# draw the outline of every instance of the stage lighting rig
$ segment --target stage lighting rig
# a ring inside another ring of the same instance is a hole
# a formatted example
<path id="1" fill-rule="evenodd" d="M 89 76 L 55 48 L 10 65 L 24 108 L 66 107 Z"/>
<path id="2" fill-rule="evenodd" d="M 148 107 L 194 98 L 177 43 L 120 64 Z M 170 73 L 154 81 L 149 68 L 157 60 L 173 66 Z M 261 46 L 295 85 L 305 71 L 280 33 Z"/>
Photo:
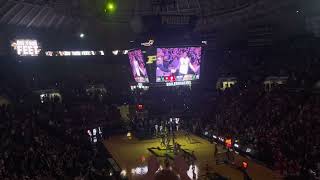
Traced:
<path id="1" fill-rule="evenodd" d="M 85 36 L 85 34 L 84 33 L 80 33 L 79 37 L 83 39 Z"/>
<path id="2" fill-rule="evenodd" d="M 115 56 L 119 54 L 118 53 L 121 51 L 117 50 L 113 50 L 112 52 L 114 56 L 115 54 Z"/>
<path id="3" fill-rule="evenodd" d="M 129 50 L 124 50 L 121 52 L 125 55 L 128 54 Z"/>
<path id="4" fill-rule="evenodd" d="M 104 9 L 105 13 L 109 13 L 110 14 L 114 13 L 117 7 L 117 5 L 115 1 L 116 0 L 106 0 Z"/>
<path id="5" fill-rule="evenodd" d="M 159 7 L 163 9 L 167 7 L 168 6 L 173 6 L 175 7 L 177 3 L 176 0 L 152 0 L 151 3 L 153 7 Z"/>

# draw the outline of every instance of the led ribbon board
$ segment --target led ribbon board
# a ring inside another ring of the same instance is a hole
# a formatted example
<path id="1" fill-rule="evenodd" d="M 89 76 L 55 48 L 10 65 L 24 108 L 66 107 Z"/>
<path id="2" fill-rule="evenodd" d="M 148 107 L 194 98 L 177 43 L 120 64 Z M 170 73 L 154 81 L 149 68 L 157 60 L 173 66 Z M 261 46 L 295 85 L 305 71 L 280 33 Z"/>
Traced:
<path id="1" fill-rule="evenodd" d="M 100 50 L 102 51 L 46 51 L 45 54 L 47 56 L 103 56 L 105 55 L 104 51 Z"/>

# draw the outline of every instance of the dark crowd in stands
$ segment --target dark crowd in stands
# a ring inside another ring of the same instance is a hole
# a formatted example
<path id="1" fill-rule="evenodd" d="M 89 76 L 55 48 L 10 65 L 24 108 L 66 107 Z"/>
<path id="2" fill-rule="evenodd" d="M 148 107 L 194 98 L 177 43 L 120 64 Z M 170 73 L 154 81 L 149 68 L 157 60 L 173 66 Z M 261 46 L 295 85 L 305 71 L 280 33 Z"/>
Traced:
<path id="1" fill-rule="evenodd" d="M 257 152 L 256 159 L 262 162 L 285 177 L 295 176 L 304 179 L 310 178 L 310 170 L 319 176 L 320 160 L 320 95 L 319 90 L 314 86 L 319 77 L 320 62 L 318 58 L 308 56 L 303 53 L 295 58 L 308 60 L 298 63 L 284 64 L 277 76 L 288 76 L 289 80 L 287 85 L 277 86 L 267 92 L 263 86 L 263 81 L 266 76 L 275 75 L 272 71 L 279 64 L 267 63 L 263 60 L 273 58 L 258 59 L 250 63 L 243 57 L 229 57 L 216 67 L 215 76 L 230 76 L 239 78 L 239 83 L 232 88 L 221 91 L 194 86 L 190 88 L 178 87 L 151 88 L 146 92 L 132 93 L 127 86 L 127 92 L 121 92 L 117 89 L 112 89 L 112 83 L 104 83 L 100 80 L 87 80 L 97 76 L 63 80 L 63 75 L 46 81 L 45 73 L 29 77 L 1 76 L 2 86 L 0 90 L 0 94 L 6 94 L 12 101 L 11 105 L 1 106 L 0 123 L 1 138 L 0 153 L 0 179 L 16 180 L 28 179 L 97 179 L 100 175 L 111 174 L 105 159 L 110 155 L 93 146 L 87 133 L 88 129 L 103 127 L 103 138 L 119 132 L 127 132 L 128 124 L 123 123 L 117 106 L 125 104 L 135 105 L 142 102 L 149 112 L 150 118 L 158 120 L 172 116 L 181 118 L 182 128 L 187 129 L 197 134 L 207 131 L 218 136 L 229 137 L 237 141 L 240 145 L 249 147 Z M 63 98 L 61 102 L 53 98 L 40 103 L 38 95 L 33 98 L 26 96 L 35 88 L 44 89 L 49 89 L 53 87 L 60 90 Z M 90 84 L 97 82 L 104 84 L 107 90 L 107 94 L 95 93 L 89 96 L 82 86 L 75 87 L 68 87 L 78 82 Z M 202 74 L 203 81 L 206 85 L 206 75 Z M 152 129 L 155 124 L 147 123 Z M 210 85 L 214 87 L 215 80 Z M 237 63 L 229 59 L 236 59 Z M 301 67 L 302 62 L 307 65 Z M 127 82 L 123 83 L 128 86 Z"/>
<path id="2" fill-rule="evenodd" d="M 119 122 L 117 111 L 111 108 L 106 109 L 102 104 L 89 102 L 80 104 L 72 104 L 73 106 L 69 108 L 67 104 L 62 103 L 55 98 L 45 100 L 42 104 L 35 105 L 30 107 L 21 105 L 16 106 L 8 105 L 1 106 L 0 111 L 1 146 L 0 161 L 0 179 L 16 180 L 27 179 L 96 179 L 109 179 L 114 179 L 114 177 L 109 176 L 111 167 L 107 164 L 106 159 L 111 156 L 102 150 L 91 144 L 90 138 L 86 132 L 87 130 L 99 127 L 112 129 Z M 113 120 L 107 119 L 112 117 Z"/>
<path id="3" fill-rule="evenodd" d="M 199 132 L 209 132 L 213 135 L 231 138 L 241 146 L 245 146 L 251 149 L 257 150 L 257 158 L 284 176 L 300 176 L 309 174 L 308 170 L 319 171 L 320 147 L 320 138 L 319 134 L 320 130 L 320 98 L 320 94 L 312 94 L 306 95 L 300 92 L 290 92 L 281 88 L 277 88 L 270 92 L 259 93 L 249 88 L 239 91 L 225 91 L 213 101 L 220 105 L 209 115 L 196 125 L 195 129 Z"/>
<path id="4" fill-rule="evenodd" d="M 160 116 L 163 110 L 156 109 L 159 111 L 160 117 L 142 120 L 136 120 L 137 130 L 145 129 L 154 130 L 150 133 L 155 135 L 155 124 L 159 126 L 168 122 L 169 117 L 180 117 L 181 129 L 189 131 L 202 136 L 204 132 L 219 137 L 230 138 L 239 145 L 245 147 L 255 150 L 254 158 L 275 171 L 281 176 L 286 177 L 296 177 L 311 178 L 310 174 L 319 174 L 320 162 L 320 95 L 318 91 L 307 92 L 295 89 L 291 89 L 281 86 L 275 87 L 270 91 L 265 91 L 263 87 L 254 86 L 246 86 L 241 88 L 237 86 L 219 92 L 202 107 L 201 113 L 195 112 L 191 110 L 194 105 L 188 103 L 189 97 L 194 95 L 187 89 L 176 89 L 176 91 L 182 91 L 182 97 L 187 96 L 188 98 L 179 99 L 179 94 L 173 98 L 170 90 L 162 90 L 163 93 L 167 92 L 165 100 L 161 105 L 166 106 L 166 102 L 174 107 L 171 116 L 167 117 Z M 176 109 L 184 109 L 178 113 Z M 180 105 L 182 101 L 185 105 Z"/>
<path id="5" fill-rule="evenodd" d="M 156 89 L 143 93 L 137 93 L 138 101 L 146 103 L 153 112 L 157 112 L 157 116 L 140 123 L 139 127 L 144 130 L 147 125 L 150 129 L 154 129 L 155 124 L 162 124 L 170 117 L 181 117 L 182 129 L 188 129 L 196 134 L 201 135 L 205 132 L 212 135 L 231 138 L 242 146 L 247 147 L 255 151 L 255 159 L 262 162 L 283 177 L 303 179 L 310 179 L 320 176 L 320 97 L 319 89 L 320 61 L 318 57 L 309 52 L 294 52 L 290 55 L 283 57 L 293 61 L 284 63 L 276 57 L 257 58 L 249 63 L 246 58 L 227 52 L 229 57 L 223 59 L 224 63 L 213 70 L 221 73 L 221 77 L 234 77 L 247 79 L 224 91 L 204 92 L 196 88 L 197 84 L 191 88 L 180 87 Z M 287 77 L 286 84 L 276 85 L 271 88 L 266 88 L 263 82 L 269 74 L 276 74 L 282 77 Z M 171 112 L 169 116 L 160 116 L 166 112 Z M 151 99 L 151 104 L 147 101 Z M 273 61 L 269 59 L 277 59 Z"/>

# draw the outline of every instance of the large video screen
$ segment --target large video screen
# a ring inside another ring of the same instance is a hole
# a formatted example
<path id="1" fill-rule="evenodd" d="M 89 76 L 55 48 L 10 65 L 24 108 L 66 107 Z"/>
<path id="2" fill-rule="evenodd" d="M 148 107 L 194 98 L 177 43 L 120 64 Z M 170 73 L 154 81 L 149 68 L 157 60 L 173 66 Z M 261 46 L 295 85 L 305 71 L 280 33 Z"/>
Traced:
<path id="1" fill-rule="evenodd" d="M 130 63 L 132 70 L 133 75 L 136 82 L 141 83 L 147 83 L 149 82 L 149 78 L 148 77 L 142 52 L 141 50 L 134 50 L 129 52 L 128 51 L 129 60 L 130 58 Z"/>
<path id="2" fill-rule="evenodd" d="M 184 48 L 157 48 L 157 58 L 156 81 L 159 82 L 166 82 L 174 80 L 175 81 L 187 81 L 198 80 L 200 77 L 201 51 L 202 47 L 186 47 Z"/>

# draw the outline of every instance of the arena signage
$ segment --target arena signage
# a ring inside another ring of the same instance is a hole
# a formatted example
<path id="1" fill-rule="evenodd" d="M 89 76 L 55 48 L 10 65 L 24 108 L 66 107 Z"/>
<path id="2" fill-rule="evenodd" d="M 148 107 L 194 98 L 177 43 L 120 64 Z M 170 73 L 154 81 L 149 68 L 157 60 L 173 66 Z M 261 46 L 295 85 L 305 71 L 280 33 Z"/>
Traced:
<path id="1" fill-rule="evenodd" d="M 155 61 L 156 63 L 157 57 L 155 56 L 148 56 L 148 62 L 147 60 L 146 64 L 153 64 Z"/>
<path id="2" fill-rule="evenodd" d="M 11 43 L 11 45 L 16 52 L 18 56 L 37 56 L 39 55 L 41 50 L 38 41 L 33 39 L 18 39 Z M 103 56 L 106 54 L 105 53 L 103 50 L 95 51 L 84 50 L 86 51 L 44 51 L 46 52 L 42 55 L 49 56 Z"/>
<path id="3" fill-rule="evenodd" d="M 136 89 L 148 90 L 149 88 L 149 86 L 145 86 L 141 83 L 137 83 L 139 84 L 135 86 L 130 86 L 130 87 L 132 91 Z"/>
<path id="4" fill-rule="evenodd" d="M 141 43 L 142 46 L 149 47 L 153 45 L 154 44 L 154 40 L 150 40 L 147 42 Z"/>
<path id="5" fill-rule="evenodd" d="M 16 51 L 19 56 L 38 56 L 41 50 L 39 47 L 37 40 L 27 39 L 19 39 L 21 40 L 16 40 L 16 42 L 13 42 L 11 45 Z"/>
<path id="6" fill-rule="evenodd" d="M 190 86 L 192 84 L 191 81 L 182 81 L 180 82 L 174 82 L 166 83 L 166 86 L 182 86 L 189 85 Z"/>
<path id="7" fill-rule="evenodd" d="M 100 50 L 102 51 L 46 51 L 45 54 L 47 56 L 104 56 L 104 51 Z"/>

